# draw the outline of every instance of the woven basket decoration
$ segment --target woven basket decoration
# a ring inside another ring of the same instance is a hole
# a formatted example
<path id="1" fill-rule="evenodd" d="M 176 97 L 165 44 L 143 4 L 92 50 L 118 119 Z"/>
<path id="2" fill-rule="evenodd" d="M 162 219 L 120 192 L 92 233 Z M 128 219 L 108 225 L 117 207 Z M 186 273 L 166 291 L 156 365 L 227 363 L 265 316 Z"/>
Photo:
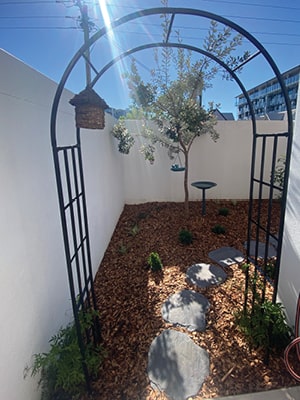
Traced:
<path id="1" fill-rule="evenodd" d="M 84 90 L 78 94 L 73 97 L 69 102 L 71 105 L 75 106 L 75 114 L 76 126 L 80 128 L 95 129 L 103 129 L 105 126 L 105 114 L 104 110 L 109 107 L 106 103 L 93 89 L 88 87 Z"/>

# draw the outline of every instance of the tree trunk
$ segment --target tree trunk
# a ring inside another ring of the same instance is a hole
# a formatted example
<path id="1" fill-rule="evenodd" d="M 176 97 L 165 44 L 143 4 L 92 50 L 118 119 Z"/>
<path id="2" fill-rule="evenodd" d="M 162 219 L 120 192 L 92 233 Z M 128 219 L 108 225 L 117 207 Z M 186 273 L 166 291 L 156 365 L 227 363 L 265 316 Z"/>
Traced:
<path id="1" fill-rule="evenodd" d="M 188 153 L 186 150 L 184 153 L 185 164 L 184 177 L 184 188 L 185 198 L 184 203 L 185 211 L 185 215 L 188 219 L 189 215 L 189 198 L 188 179 L 188 174 L 189 168 L 188 161 Z"/>

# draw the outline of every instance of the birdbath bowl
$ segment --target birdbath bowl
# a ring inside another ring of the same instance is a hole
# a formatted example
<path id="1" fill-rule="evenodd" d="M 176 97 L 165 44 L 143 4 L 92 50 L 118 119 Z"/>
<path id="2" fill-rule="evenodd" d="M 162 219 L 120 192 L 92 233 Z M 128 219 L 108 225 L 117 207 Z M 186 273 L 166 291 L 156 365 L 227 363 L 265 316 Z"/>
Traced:
<path id="1" fill-rule="evenodd" d="M 171 169 L 171 171 L 177 172 L 184 171 L 185 169 L 185 167 L 183 167 L 178 164 L 172 164 Z"/>
<path id="2" fill-rule="evenodd" d="M 209 181 L 198 181 L 191 183 L 192 186 L 197 188 L 198 189 L 202 189 L 202 215 L 204 216 L 206 213 L 206 203 L 205 194 L 205 190 L 209 189 L 217 185 L 215 182 Z"/>

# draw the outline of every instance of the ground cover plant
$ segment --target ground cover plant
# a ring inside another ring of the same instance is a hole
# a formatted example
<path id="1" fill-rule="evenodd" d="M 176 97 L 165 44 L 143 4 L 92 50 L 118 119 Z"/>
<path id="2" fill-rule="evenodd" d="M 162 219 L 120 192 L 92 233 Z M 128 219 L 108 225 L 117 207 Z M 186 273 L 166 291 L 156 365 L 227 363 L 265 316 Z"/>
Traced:
<path id="1" fill-rule="evenodd" d="M 154 338 L 171 325 L 163 321 L 161 314 L 161 306 L 168 297 L 176 292 L 190 287 L 185 278 L 186 269 L 193 264 L 201 262 L 211 262 L 208 256 L 209 252 L 223 246 L 232 246 L 244 252 L 244 243 L 247 237 L 248 201 L 219 201 L 207 200 L 206 216 L 201 216 L 201 202 L 190 202 L 190 215 L 188 219 L 182 213 L 183 203 L 150 203 L 138 205 L 126 205 L 117 225 L 95 279 L 95 287 L 102 327 L 102 334 L 107 355 L 100 369 L 99 378 L 95 385 L 95 400 L 152 400 L 157 399 L 166 400 L 165 396 L 151 388 L 147 374 L 148 350 Z M 235 265 L 226 269 L 229 278 L 221 285 L 205 289 L 193 289 L 205 295 L 211 305 L 207 317 L 206 331 L 189 333 L 182 327 L 171 328 L 187 333 L 194 342 L 207 350 L 210 357 L 210 374 L 195 399 L 197 400 L 284 387 L 298 384 L 287 372 L 281 353 L 271 353 L 269 365 L 264 364 L 264 350 L 252 347 L 235 322 L 236 312 L 242 308 L 244 299 L 244 282 L 245 272 L 241 266 Z M 163 262 L 163 274 L 154 273 L 145 265 L 149 256 L 152 251 L 157 252 Z M 193 233 L 193 242 L 184 246 L 178 239 L 178 234 L 183 228 Z M 274 233 L 277 233 L 279 202 L 274 202 L 272 221 Z M 217 224 L 222 224 L 226 229 L 225 234 L 216 235 L 211 229 Z M 130 230 L 138 220 L 139 233 L 133 237 Z M 229 208 L 229 213 L 225 218 L 217 212 L 222 207 Z M 127 248 L 127 252 L 120 252 L 120 243 Z M 267 217 L 264 203 L 262 209 L 263 213 L 262 218 Z"/>
<path id="2" fill-rule="evenodd" d="M 49 339 L 50 347 L 48 353 L 42 353 L 34 354 L 32 365 L 25 368 L 24 375 L 39 376 L 39 384 L 41 391 L 41 400 L 75 400 L 80 399 L 80 395 L 86 392 L 86 383 L 82 365 L 82 359 L 80 349 L 78 344 L 76 330 L 74 321 L 65 327 L 61 327 L 57 333 Z M 92 379 L 95 379 L 105 355 L 105 351 L 102 345 L 95 345 L 91 342 L 86 345 L 86 365 Z M 79 315 L 82 330 L 88 330 L 92 328 L 94 324 L 94 318 L 98 317 L 98 313 L 94 311 Z"/>

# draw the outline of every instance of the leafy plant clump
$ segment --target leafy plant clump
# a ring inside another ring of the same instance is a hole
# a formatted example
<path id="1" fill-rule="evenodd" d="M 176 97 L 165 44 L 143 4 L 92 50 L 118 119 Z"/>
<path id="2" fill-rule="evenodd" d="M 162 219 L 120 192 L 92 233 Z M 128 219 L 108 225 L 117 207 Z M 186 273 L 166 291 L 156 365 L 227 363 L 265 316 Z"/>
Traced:
<path id="1" fill-rule="evenodd" d="M 50 349 L 48 353 L 40 353 L 34 355 L 33 366 L 25 368 L 25 378 L 30 370 L 32 376 L 40 375 L 39 384 L 41 388 L 41 400 L 75 400 L 86 391 L 85 376 L 83 371 L 81 354 L 77 339 L 75 323 L 71 323 L 65 327 L 60 329 L 49 341 L 50 345 Z M 99 369 L 105 355 L 102 345 L 95 346 L 92 342 L 86 345 L 86 364 L 89 374 L 93 379 L 97 376 Z M 93 311 L 89 314 L 80 316 L 82 330 L 92 329 L 97 312 Z"/>
<path id="2" fill-rule="evenodd" d="M 274 173 L 274 184 L 278 186 L 281 190 L 283 189 L 285 176 L 286 164 L 286 160 L 285 156 L 282 156 L 278 158 Z M 278 198 L 281 199 L 282 195 L 281 191 L 278 195 Z"/>
<path id="3" fill-rule="evenodd" d="M 118 253 L 122 255 L 126 254 L 128 250 L 126 245 L 122 243 L 121 242 L 118 248 Z"/>
<path id="4" fill-rule="evenodd" d="M 236 322 L 242 332 L 246 337 L 249 343 L 256 348 L 262 348 L 265 350 L 269 349 L 270 350 L 274 349 L 280 350 L 286 347 L 286 345 L 290 342 L 291 336 L 291 329 L 286 323 L 285 315 L 283 311 L 283 307 L 281 303 L 273 303 L 267 300 L 261 304 L 255 303 L 252 310 L 250 307 L 247 311 L 241 310 L 236 314 Z"/>
<path id="5" fill-rule="evenodd" d="M 274 177 L 274 183 L 280 187 L 283 188 L 284 184 L 285 170 L 286 160 L 285 156 L 282 156 L 278 158 L 277 163 L 275 168 Z"/>
<path id="6" fill-rule="evenodd" d="M 148 258 L 148 264 L 151 270 L 152 271 L 154 272 L 162 270 L 163 266 L 162 262 L 158 253 L 152 251 Z"/>
<path id="7" fill-rule="evenodd" d="M 191 232 L 189 230 L 185 229 L 181 229 L 179 233 L 179 241 L 183 244 L 187 245 L 191 244 L 193 240 L 193 236 Z"/>
<path id="8" fill-rule="evenodd" d="M 131 148 L 134 144 L 135 140 L 134 139 L 130 134 L 127 128 L 126 127 L 124 120 L 120 119 L 118 123 L 113 127 L 112 133 L 115 138 L 118 139 L 119 143 L 118 144 L 118 148 L 119 152 L 125 154 L 129 154 Z"/>
<path id="9" fill-rule="evenodd" d="M 226 231 L 225 227 L 219 224 L 217 224 L 212 228 L 212 232 L 216 234 L 225 234 L 226 232 Z"/>
<path id="10" fill-rule="evenodd" d="M 219 215 L 223 216 L 227 216 L 229 213 L 229 209 L 226 207 L 221 207 L 218 212 Z"/>
<path id="11" fill-rule="evenodd" d="M 138 233 L 139 231 L 139 227 L 137 223 L 135 223 L 132 227 L 129 232 L 131 236 L 135 237 Z"/>

